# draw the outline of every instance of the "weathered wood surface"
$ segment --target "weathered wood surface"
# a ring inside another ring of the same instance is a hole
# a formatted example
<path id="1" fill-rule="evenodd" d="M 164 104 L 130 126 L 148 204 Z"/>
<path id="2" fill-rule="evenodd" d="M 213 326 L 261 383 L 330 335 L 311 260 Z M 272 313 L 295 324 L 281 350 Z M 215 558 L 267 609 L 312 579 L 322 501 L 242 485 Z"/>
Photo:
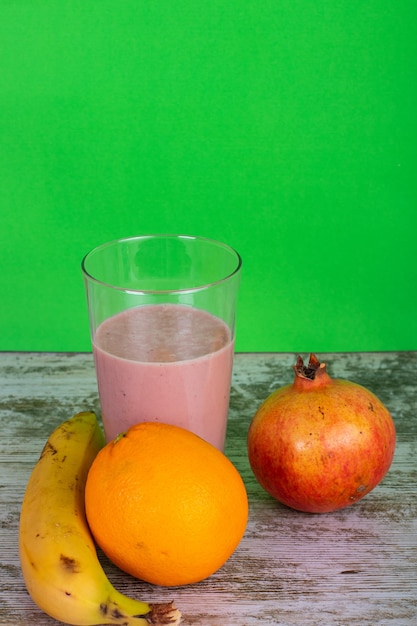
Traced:
<path id="1" fill-rule="evenodd" d="M 189 587 L 166 589 L 145 584 L 122 573 L 103 558 L 103 563 L 109 577 L 122 592 L 153 602 L 175 599 L 184 616 L 184 625 L 204 626 L 317 625 L 352 626 L 409 626 L 417 623 L 417 353 L 370 353 L 358 354 L 319 355 L 320 360 L 328 362 L 331 375 L 356 381 L 374 391 L 391 410 L 397 427 L 398 441 L 392 468 L 381 484 L 363 500 L 348 509 L 326 515 L 307 515 L 285 508 L 264 493 L 253 478 L 246 456 L 246 431 L 257 406 L 278 386 L 292 380 L 293 354 L 237 354 L 235 363 L 226 453 L 236 465 L 245 480 L 250 500 L 250 518 L 246 533 L 236 552 L 222 569 L 206 581 Z M 92 354 L 0 353 L 0 411 L 1 427 L 0 456 L 0 625 L 51 626 L 57 622 L 42 614 L 32 603 L 26 592 L 19 567 L 17 539 L 20 506 L 28 477 L 48 436 L 54 427 L 77 411 L 91 409 L 99 413 Z"/>

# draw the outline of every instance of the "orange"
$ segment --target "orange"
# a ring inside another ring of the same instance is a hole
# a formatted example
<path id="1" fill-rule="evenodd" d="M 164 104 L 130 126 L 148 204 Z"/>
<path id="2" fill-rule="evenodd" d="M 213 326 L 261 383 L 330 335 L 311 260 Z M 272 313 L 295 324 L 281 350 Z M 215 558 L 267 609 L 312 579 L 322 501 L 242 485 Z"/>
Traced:
<path id="1" fill-rule="evenodd" d="M 245 532 L 248 516 L 248 501 L 245 486 L 236 468 L 224 454 L 191 432 L 175 426 L 159 423 L 142 423 L 132 427 L 103 448 L 94 460 L 88 475 L 85 495 L 87 519 L 96 542 L 111 561 L 124 571 L 147 582 L 164 586 L 176 586 L 198 582 L 210 576 L 224 564 L 237 547 Z"/>

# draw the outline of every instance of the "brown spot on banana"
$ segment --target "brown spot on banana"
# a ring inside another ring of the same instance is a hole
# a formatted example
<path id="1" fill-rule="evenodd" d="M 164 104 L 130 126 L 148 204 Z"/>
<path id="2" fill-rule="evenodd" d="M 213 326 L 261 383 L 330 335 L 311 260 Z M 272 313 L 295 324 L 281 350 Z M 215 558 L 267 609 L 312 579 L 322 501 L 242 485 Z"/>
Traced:
<path id="1" fill-rule="evenodd" d="M 56 448 L 48 441 L 47 441 L 41 453 L 40 458 L 42 458 L 48 454 L 52 456 L 54 456 L 58 452 Z"/>
<path id="2" fill-rule="evenodd" d="M 80 563 L 75 559 L 61 554 L 60 557 L 60 561 L 62 568 L 71 573 L 79 573 L 81 570 Z"/>

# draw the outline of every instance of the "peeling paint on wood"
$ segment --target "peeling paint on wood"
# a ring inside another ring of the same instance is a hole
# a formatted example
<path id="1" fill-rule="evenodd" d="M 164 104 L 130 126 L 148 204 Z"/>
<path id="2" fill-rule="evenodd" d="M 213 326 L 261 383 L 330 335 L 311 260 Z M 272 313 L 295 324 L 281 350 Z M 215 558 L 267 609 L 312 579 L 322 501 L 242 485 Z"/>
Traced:
<path id="1" fill-rule="evenodd" d="M 250 503 L 250 518 L 245 536 L 233 556 L 216 574 L 199 584 L 181 588 L 165 589 L 142 583 L 119 571 L 100 553 L 100 557 L 112 583 L 125 594 L 151 602 L 175 601 L 184 616 L 183 626 L 261 626 L 323 626 L 409 626 L 417 623 L 417 352 L 399 353 L 318 354 L 333 377 L 350 379 L 371 389 L 389 408 L 396 424 L 398 439 L 393 465 L 382 483 L 362 500 L 348 509 L 324 515 L 304 514 L 285 508 L 262 491 L 251 473 L 246 454 L 246 432 L 253 415 L 260 403 L 277 387 L 292 381 L 292 368 L 297 354 L 237 354 L 235 360 L 226 453 L 241 473 L 247 487 Z M 51 626 L 57 623 L 39 611 L 27 595 L 19 567 L 17 537 L 21 500 L 32 468 L 53 428 L 79 410 L 99 410 L 92 354 L 0 353 L 0 411 L 1 427 L 0 454 L 0 626 Z"/>

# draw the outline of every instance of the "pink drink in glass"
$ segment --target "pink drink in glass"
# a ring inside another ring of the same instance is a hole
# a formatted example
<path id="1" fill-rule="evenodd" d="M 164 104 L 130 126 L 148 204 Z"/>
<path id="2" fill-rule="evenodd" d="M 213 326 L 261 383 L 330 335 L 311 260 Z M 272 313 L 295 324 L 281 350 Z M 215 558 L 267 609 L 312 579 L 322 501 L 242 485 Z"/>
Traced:
<path id="1" fill-rule="evenodd" d="M 203 310 L 177 304 L 158 304 L 133 307 L 106 319 L 97 329 L 93 342 L 93 347 L 104 427 L 107 440 L 111 440 L 135 423 L 146 421 L 157 421 L 178 425 L 194 432 L 223 451 L 226 431 L 234 346 L 229 327 L 220 319 Z"/>

